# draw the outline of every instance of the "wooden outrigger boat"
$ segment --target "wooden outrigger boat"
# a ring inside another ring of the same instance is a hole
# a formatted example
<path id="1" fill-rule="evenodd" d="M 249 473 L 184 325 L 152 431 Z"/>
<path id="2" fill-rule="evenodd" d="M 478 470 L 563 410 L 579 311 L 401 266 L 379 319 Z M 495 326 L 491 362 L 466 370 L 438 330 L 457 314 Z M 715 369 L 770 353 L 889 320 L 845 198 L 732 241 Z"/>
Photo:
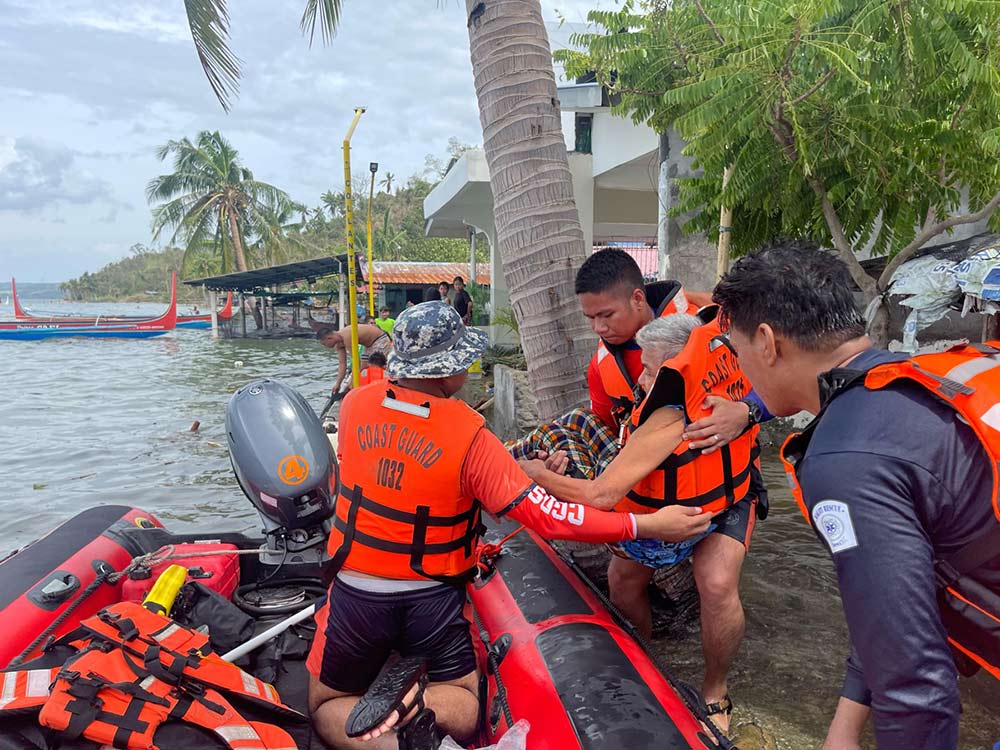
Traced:
<path id="1" fill-rule="evenodd" d="M 16 280 L 11 278 L 12 299 L 15 319 L 29 321 L 36 323 L 50 323 L 60 325 L 98 326 L 104 323 L 134 323 L 140 321 L 151 321 L 155 319 L 149 316 L 88 316 L 66 315 L 38 315 L 30 313 L 21 305 L 17 295 Z M 177 314 L 175 328 L 198 329 L 207 329 L 211 327 L 211 314 L 183 315 Z M 230 320 L 233 316 L 232 293 L 228 292 L 225 304 L 217 313 L 218 321 Z"/>
<path id="2" fill-rule="evenodd" d="M 94 338 L 147 338 L 162 335 L 174 329 L 177 323 L 176 304 L 176 274 L 172 274 L 170 303 L 166 312 L 155 318 L 126 319 L 118 318 L 49 318 L 6 321 L 0 321 L 0 340 L 16 340 L 23 341 L 75 336 L 82 336 Z"/>

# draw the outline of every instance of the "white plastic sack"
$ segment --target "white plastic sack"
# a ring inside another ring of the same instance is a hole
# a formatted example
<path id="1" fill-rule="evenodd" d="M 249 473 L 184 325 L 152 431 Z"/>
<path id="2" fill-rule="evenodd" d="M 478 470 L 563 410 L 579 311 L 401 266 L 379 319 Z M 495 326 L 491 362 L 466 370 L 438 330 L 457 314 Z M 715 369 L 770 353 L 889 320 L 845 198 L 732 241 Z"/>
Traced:
<path id="1" fill-rule="evenodd" d="M 527 737 L 530 727 L 528 720 L 521 719 L 512 726 L 500 739 L 498 743 L 482 748 L 478 748 L 475 750 L 526 750 L 527 744 Z M 440 750 L 464 750 L 463 746 L 459 745 L 449 736 L 445 738 L 440 746 Z"/>
<path id="2" fill-rule="evenodd" d="M 915 352 L 918 346 L 916 334 L 947 315 L 961 291 L 954 273 L 954 263 L 930 255 L 903 263 L 895 272 L 889 287 L 889 295 L 906 297 L 899 304 L 912 309 L 903 325 L 902 351 Z"/>
<path id="3" fill-rule="evenodd" d="M 953 271 L 957 285 L 965 295 L 993 302 L 1000 301 L 1000 245 L 982 249 L 966 259 L 956 264 Z"/>

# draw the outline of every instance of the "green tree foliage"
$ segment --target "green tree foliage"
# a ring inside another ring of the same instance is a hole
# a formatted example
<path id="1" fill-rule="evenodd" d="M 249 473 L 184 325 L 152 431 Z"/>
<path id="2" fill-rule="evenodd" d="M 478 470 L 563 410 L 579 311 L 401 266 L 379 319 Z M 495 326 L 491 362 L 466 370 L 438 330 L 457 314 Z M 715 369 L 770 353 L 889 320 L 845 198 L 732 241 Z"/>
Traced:
<path id="1" fill-rule="evenodd" d="M 161 161 L 173 156 L 173 172 L 153 178 L 147 186 L 147 197 L 150 203 L 157 203 L 153 210 L 154 239 L 158 239 L 162 232 L 172 230 L 171 243 L 183 243 L 190 256 L 202 256 L 209 250 L 218 257 L 217 271 L 248 270 L 249 266 L 245 250 L 249 242 L 257 241 L 272 254 L 282 240 L 281 222 L 300 209 L 282 190 L 254 178 L 252 171 L 241 163 L 238 153 L 219 132 L 201 131 L 193 142 L 186 138 L 169 142 L 159 149 L 158 156 Z"/>
<path id="2" fill-rule="evenodd" d="M 619 111 L 659 131 L 676 128 L 703 174 L 683 182 L 678 213 L 701 209 L 685 228 L 716 235 L 720 205 L 734 206 L 732 248 L 743 253 L 776 236 L 806 237 L 836 248 L 869 299 L 885 290 L 893 270 L 932 238 L 956 226 L 992 216 L 1000 198 L 1000 3 L 963 0 L 775 0 L 765 3 L 735 3 L 728 0 L 678 0 L 637 4 L 627 0 L 619 11 L 590 13 L 599 30 L 575 38 L 584 52 L 560 53 L 571 76 L 591 71 L 617 96 Z M 868 247 L 893 259 L 878 281 L 865 275 L 853 253 Z M 731 166 L 734 173 L 723 191 L 722 173 Z"/>
<path id="3" fill-rule="evenodd" d="M 138 243 L 129 249 L 129 256 L 105 266 L 95 273 L 86 272 L 82 276 L 60 284 L 68 299 L 79 301 L 166 301 L 169 293 L 170 272 L 180 272 L 185 250 L 178 248 L 156 251 Z M 179 301 L 202 301 L 201 290 L 179 284 L 177 289 Z"/>

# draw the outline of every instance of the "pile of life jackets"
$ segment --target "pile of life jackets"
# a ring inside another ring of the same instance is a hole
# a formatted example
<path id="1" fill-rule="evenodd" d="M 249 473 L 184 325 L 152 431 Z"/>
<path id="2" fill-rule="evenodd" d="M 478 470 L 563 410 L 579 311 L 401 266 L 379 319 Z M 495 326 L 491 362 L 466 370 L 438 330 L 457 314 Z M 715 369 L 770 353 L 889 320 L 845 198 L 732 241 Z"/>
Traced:
<path id="1" fill-rule="evenodd" d="M 296 742 L 276 723 L 307 722 L 307 717 L 283 704 L 274 688 L 210 652 L 208 636 L 183 626 L 168 617 L 154 613 L 135 602 L 120 602 L 83 621 L 78 629 L 60 640 L 76 652 L 59 667 L 0 672 L 0 722 L 10 717 L 37 714 L 39 723 L 67 739 L 85 738 L 103 747 L 124 750 L 158 750 L 153 739 L 158 728 L 169 720 L 179 720 L 210 731 L 232 750 L 295 750 Z M 256 715 L 273 717 L 275 723 L 247 720 L 233 704 L 254 706 Z"/>

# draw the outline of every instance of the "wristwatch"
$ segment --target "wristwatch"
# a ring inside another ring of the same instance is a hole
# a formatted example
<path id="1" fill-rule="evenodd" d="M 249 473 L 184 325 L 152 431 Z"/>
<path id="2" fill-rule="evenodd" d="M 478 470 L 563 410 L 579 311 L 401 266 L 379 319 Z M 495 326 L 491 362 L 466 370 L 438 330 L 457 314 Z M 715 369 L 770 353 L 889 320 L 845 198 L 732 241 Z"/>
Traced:
<path id="1" fill-rule="evenodd" d="M 760 404 L 754 400 L 749 398 L 745 398 L 740 401 L 748 406 L 748 425 L 755 425 L 760 423 L 763 415 Z"/>

